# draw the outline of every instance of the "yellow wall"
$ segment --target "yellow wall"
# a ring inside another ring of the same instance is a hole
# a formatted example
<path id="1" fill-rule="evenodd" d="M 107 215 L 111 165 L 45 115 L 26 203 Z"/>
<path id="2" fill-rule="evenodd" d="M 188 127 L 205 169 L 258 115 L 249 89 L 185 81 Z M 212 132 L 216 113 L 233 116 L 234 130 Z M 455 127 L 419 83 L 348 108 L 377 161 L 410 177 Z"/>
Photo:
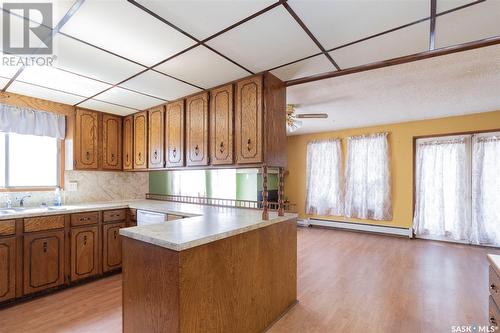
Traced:
<path id="1" fill-rule="evenodd" d="M 391 148 L 393 221 L 375 221 L 354 219 L 348 218 L 349 221 L 408 228 L 412 225 L 413 205 L 413 138 L 421 136 L 500 129 L 500 111 L 470 115 L 410 122 L 369 127 L 293 136 L 288 137 L 287 143 L 288 155 L 288 168 L 289 172 L 285 180 L 285 196 L 293 203 L 297 204 L 297 209 L 301 218 L 308 217 L 305 213 L 306 171 L 306 146 L 309 141 L 330 138 L 345 138 L 349 136 L 381 132 L 386 131 L 390 133 L 389 137 Z M 328 219 L 343 221 L 348 219 L 341 217 L 321 217 Z M 345 150 L 346 140 L 343 140 L 344 156 L 345 158 Z"/>

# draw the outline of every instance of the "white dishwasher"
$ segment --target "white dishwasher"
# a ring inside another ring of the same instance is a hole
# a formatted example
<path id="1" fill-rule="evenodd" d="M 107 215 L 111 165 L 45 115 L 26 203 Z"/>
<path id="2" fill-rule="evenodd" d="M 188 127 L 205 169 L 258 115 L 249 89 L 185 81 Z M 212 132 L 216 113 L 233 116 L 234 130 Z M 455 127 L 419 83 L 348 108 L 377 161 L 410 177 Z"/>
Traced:
<path id="1" fill-rule="evenodd" d="M 137 224 L 138 226 L 143 225 L 158 224 L 167 221 L 167 214 L 148 211 L 142 210 L 137 210 Z"/>

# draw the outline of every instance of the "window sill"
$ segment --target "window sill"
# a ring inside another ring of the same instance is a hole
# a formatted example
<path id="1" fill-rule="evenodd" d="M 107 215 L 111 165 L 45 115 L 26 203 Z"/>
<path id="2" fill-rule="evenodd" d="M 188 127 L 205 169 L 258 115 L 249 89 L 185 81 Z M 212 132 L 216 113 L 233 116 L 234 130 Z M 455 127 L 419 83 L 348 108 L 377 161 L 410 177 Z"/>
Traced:
<path id="1" fill-rule="evenodd" d="M 58 186 L 55 186 L 51 187 L 14 187 L 4 188 L 0 188 L 0 192 L 37 192 L 50 191 L 54 191 L 57 187 Z M 60 187 L 61 190 L 64 188 Z"/>

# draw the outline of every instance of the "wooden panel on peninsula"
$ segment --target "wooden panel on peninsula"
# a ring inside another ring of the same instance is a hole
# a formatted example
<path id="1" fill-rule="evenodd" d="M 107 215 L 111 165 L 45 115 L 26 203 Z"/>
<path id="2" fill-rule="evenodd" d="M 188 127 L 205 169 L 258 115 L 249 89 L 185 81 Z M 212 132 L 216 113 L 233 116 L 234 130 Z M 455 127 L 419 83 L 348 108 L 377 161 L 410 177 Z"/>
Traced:
<path id="1" fill-rule="evenodd" d="M 287 220 L 181 251 L 176 251 L 123 236 L 123 332 L 262 332 L 292 306 L 296 303 L 297 277 L 297 238 L 295 217 Z"/>

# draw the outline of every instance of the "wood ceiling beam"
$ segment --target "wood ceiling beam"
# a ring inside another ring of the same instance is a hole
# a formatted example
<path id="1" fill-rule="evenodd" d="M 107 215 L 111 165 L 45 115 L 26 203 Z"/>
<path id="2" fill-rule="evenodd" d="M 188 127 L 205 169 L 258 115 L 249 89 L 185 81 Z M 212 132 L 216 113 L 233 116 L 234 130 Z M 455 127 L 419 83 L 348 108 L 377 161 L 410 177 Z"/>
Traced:
<path id="1" fill-rule="evenodd" d="M 476 41 L 461 44 L 428 51 L 406 56 L 395 58 L 388 60 L 373 63 L 354 67 L 338 71 L 332 71 L 291 80 L 285 82 L 286 86 L 290 86 L 312 82 L 361 72 L 397 65 L 436 57 L 470 50 L 500 44 L 500 34 L 499 36 L 483 39 Z"/>

